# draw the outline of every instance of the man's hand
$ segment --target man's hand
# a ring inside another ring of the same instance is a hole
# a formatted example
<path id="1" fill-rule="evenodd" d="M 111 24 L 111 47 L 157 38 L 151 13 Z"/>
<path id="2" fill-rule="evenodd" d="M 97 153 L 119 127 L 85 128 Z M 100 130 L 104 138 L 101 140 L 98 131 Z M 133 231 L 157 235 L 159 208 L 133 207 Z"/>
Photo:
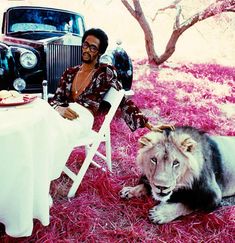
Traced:
<path id="1" fill-rule="evenodd" d="M 175 128 L 173 125 L 168 124 L 158 125 L 159 126 L 155 125 L 152 125 L 152 124 L 148 122 L 146 125 L 147 128 L 152 131 L 159 132 L 163 132 L 164 129 L 171 129 L 172 131 L 176 129 Z"/>
<path id="2" fill-rule="evenodd" d="M 162 125 L 156 126 L 152 126 L 151 131 L 159 132 L 163 132 L 163 130 L 167 129 L 171 129 L 173 132 L 175 129 L 176 128 L 172 125 L 164 124 Z"/>
<path id="3" fill-rule="evenodd" d="M 56 110 L 60 113 L 60 115 L 63 117 L 70 120 L 73 120 L 79 117 L 79 116 L 76 112 L 71 109 L 72 108 L 59 106 L 57 108 L 56 106 Z"/>

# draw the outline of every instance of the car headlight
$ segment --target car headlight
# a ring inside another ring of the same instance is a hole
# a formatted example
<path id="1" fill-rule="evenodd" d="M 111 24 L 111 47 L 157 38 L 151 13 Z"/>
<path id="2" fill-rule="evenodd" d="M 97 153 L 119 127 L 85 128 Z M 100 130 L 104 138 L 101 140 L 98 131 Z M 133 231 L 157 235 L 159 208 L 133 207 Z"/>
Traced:
<path id="1" fill-rule="evenodd" d="M 32 51 L 26 50 L 28 51 L 21 52 L 20 57 L 20 63 L 22 66 L 23 67 L 27 69 L 30 69 L 35 67 L 37 63 L 38 62 L 37 57 Z"/>
<path id="2" fill-rule="evenodd" d="M 26 83 L 24 79 L 20 78 L 16 78 L 13 83 L 13 87 L 18 91 L 20 92 L 26 88 Z"/>

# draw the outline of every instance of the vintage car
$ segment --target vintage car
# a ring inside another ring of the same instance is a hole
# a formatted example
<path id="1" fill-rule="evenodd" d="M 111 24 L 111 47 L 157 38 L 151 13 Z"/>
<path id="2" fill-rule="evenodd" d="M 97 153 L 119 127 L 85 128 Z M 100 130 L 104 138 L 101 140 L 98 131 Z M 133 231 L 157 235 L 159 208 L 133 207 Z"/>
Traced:
<path id="1" fill-rule="evenodd" d="M 42 82 L 45 78 L 48 82 L 49 92 L 54 92 L 57 86 L 59 78 L 64 70 L 69 66 L 77 65 L 80 61 L 80 50 L 81 38 L 85 30 L 84 18 L 80 14 L 68 11 L 49 8 L 33 7 L 11 7 L 5 12 L 3 17 L 2 34 L 0 41 L 6 45 L 9 53 L 11 52 L 14 59 L 15 76 L 24 80 L 26 84 L 25 91 L 28 92 L 41 92 L 42 86 Z M 0 80 L 6 84 L 1 84 L 1 86 L 6 87 L 7 83 L 14 83 L 14 77 L 5 77 Z"/>
<path id="2" fill-rule="evenodd" d="M 10 89 L 14 88 L 23 92 L 34 93 L 42 92 L 42 80 L 48 80 L 48 89 L 50 93 L 54 93 L 58 84 L 58 82 L 64 70 L 68 67 L 78 65 L 81 61 L 81 39 L 84 33 L 85 29 L 84 17 L 80 14 L 73 12 L 59 9 L 30 6 L 9 7 L 3 14 L 2 33 L 0 40 L 0 89 Z M 117 68 L 118 72 L 126 90 L 130 89 L 132 81 L 132 63 L 126 52 L 120 46 L 114 50 L 109 52 L 109 56 L 112 62 Z"/>

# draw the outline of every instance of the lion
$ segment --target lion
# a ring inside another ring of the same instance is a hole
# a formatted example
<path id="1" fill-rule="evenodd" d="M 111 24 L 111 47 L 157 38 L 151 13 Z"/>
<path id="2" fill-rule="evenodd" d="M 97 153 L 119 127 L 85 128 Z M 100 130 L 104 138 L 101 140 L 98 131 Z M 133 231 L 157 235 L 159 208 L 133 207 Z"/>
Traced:
<path id="1" fill-rule="evenodd" d="M 124 187 L 120 192 L 120 197 L 128 199 L 135 197 L 139 197 L 151 193 L 154 199 L 161 202 L 149 210 L 149 218 L 153 223 L 162 224 L 170 222 L 181 216 L 187 215 L 197 210 L 203 210 L 212 211 L 221 205 L 222 197 L 227 197 L 235 195 L 235 137 L 217 136 L 211 136 L 197 129 L 190 127 L 176 127 L 175 130 L 166 129 L 162 133 L 158 132 L 150 132 L 143 136 L 139 139 L 140 147 L 137 157 L 137 165 L 141 168 L 143 175 L 138 186 L 130 187 Z"/>

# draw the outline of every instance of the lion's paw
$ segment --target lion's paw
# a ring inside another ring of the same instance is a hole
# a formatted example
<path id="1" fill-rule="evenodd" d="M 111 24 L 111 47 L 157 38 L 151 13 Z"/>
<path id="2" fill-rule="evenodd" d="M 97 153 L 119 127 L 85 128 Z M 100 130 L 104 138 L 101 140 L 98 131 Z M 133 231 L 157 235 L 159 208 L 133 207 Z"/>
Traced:
<path id="1" fill-rule="evenodd" d="M 158 224 L 162 224 L 167 223 L 173 220 L 171 216 L 170 218 L 170 212 L 168 212 L 165 208 L 165 207 L 160 206 L 157 206 L 153 207 L 153 208 L 149 210 L 149 218 L 153 223 Z"/>
<path id="2" fill-rule="evenodd" d="M 122 198 L 129 199 L 133 197 L 139 197 L 143 196 L 147 194 L 146 188 L 145 188 L 144 184 L 139 184 L 139 185 L 132 187 L 124 187 L 120 192 L 121 199 Z"/>
<path id="3" fill-rule="evenodd" d="M 162 224 L 170 222 L 177 218 L 181 216 L 186 215 L 192 212 L 192 210 L 190 210 L 181 203 L 161 203 L 149 210 L 149 219 L 154 223 L 158 224 Z"/>

